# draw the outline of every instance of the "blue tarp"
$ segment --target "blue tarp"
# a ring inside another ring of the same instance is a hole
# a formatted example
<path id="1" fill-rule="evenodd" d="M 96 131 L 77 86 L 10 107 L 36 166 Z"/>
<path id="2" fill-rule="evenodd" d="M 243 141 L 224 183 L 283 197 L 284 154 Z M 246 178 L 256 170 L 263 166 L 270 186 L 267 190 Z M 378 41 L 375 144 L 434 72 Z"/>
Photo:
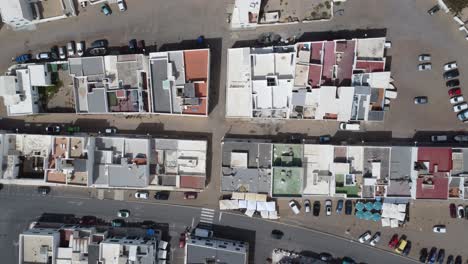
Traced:
<path id="1" fill-rule="evenodd" d="M 364 209 L 364 204 L 361 202 L 357 202 L 355 206 L 356 210 L 361 211 Z"/>
<path id="2" fill-rule="evenodd" d="M 366 210 L 370 210 L 369 211 L 373 209 L 373 203 L 369 202 L 368 201 L 365 205 Z"/>

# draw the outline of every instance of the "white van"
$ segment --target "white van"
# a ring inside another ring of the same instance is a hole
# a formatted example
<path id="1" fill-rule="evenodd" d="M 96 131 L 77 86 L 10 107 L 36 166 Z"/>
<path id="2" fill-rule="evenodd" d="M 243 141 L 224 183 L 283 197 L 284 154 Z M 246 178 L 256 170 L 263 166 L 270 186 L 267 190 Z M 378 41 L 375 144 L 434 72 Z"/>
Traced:
<path id="1" fill-rule="evenodd" d="M 385 91 L 385 97 L 391 99 L 396 99 L 397 97 L 397 92 L 396 90 L 392 90 L 388 89 L 386 90 Z"/>
<path id="2" fill-rule="evenodd" d="M 196 228 L 194 231 L 194 235 L 200 237 L 202 237 L 209 238 L 213 236 L 213 231 L 205 229 L 200 228 Z"/>
<path id="3" fill-rule="evenodd" d="M 339 126 L 340 130 L 346 130 L 355 131 L 359 131 L 360 129 L 360 124 L 358 123 L 349 123 L 341 122 Z"/>

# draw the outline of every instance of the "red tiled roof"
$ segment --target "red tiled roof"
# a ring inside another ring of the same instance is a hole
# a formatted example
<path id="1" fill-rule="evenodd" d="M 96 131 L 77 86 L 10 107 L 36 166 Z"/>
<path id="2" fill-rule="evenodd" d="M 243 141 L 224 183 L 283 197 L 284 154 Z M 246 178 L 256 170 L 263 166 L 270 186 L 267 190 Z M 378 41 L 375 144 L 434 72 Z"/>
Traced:
<path id="1" fill-rule="evenodd" d="M 196 106 L 188 106 L 186 110 L 185 108 L 183 111 L 183 114 L 187 114 L 202 115 L 206 115 L 207 113 L 207 99 L 205 98 L 200 98 L 200 105 Z"/>
<path id="2" fill-rule="evenodd" d="M 349 84 L 350 83 L 352 75 L 353 70 L 354 58 L 354 54 L 355 46 L 356 42 L 354 40 L 351 40 L 347 41 L 337 42 L 337 53 L 338 51 L 338 47 L 341 54 L 341 60 L 336 62 L 338 66 L 337 77 L 340 83 L 344 80 L 348 80 Z"/>
<path id="3" fill-rule="evenodd" d="M 332 70 L 335 63 L 335 53 L 334 49 L 336 44 L 332 41 L 327 41 L 325 44 L 324 53 L 323 66 L 322 79 L 326 79 L 324 81 L 333 79 L 332 78 Z"/>
<path id="4" fill-rule="evenodd" d="M 186 81 L 203 80 L 207 80 L 208 76 L 208 71 L 209 57 L 208 50 L 189 50 L 184 52 L 185 69 Z"/>
<path id="5" fill-rule="evenodd" d="M 418 156 L 417 161 L 423 161 L 430 162 L 429 168 L 429 172 L 432 173 L 434 172 L 434 166 L 437 165 L 438 171 L 443 172 L 449 172 L 452 168 L 452 148 L 427 147 L 418 147 Z"/>
<path id="6" fill-rule="evenodd" d="M 419 199 L 448 199 L 448 188 L 449 180 L 448 178 L 432 177 L 433 186 L 432 184 L 432 186 L 428 188 L 423 187 L 423 184 L 424 178 L 419 178 L 417 179 L 417 183 L 416 198 Z"/>
<path id="7" fill-rule="evenodd" d="M 321 77 L 322 65 L 311 64 L 309 65 L 308 84 L 311 85 L 313 87 L 319 87 L 320 85 Z"/>
<path id="8" fill-rule="evenodd" d="M 379 72 L 384 71 L 385 67 L 385 62 L 383 61 L 365 61 L 359 60 L 361 61 L 356 61 L 356 69 L 361 69 L 368 73 L 373 72 Z"/>
<path id="9" fill-rule="evenodd" d="M 313 61 L 317 61 L 321 63 L 321 55 L 323 47 L 323 42 L 316 42 L 311 44 L 312 48 L 310 60 Z"/>
<path id="10" fill-rule="evenodd" d="M 206 97 L 208 93 L 207 94 L 207 89 L 206 82 L 196 82 L 194 83 L 195 93 L 197 97 Z"/>
<path id="11" fill-rule="evenodd" d="M 186 188 L 199 189 L 203 189 L 205 186 L 205 178 L 206 177 L 181 175 L 180 178 L 180 188 Z"/>

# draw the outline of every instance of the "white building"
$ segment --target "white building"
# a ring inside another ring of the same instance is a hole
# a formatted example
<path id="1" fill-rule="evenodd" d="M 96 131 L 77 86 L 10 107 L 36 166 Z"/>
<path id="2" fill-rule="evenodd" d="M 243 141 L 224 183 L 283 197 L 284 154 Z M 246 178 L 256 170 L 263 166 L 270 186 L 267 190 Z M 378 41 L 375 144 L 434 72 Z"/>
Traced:
<path id="1" fill-rule="evenodd" d="M 392 98 L 387 98 L 386 91 L 395 89 L 391 83 L 390 72 L 386 71 L 386 59 L 384 55 L 385 38 L 334 40 L 327 41 L 301 42 L 295 45 L 258 48 L 234 48 L 228 50 L 227 67 L 226 102 L 226 118 L 283 119 L 333 120 L 342 122 L 353 121 L 384 121 L 384 113 Z"/>
<path id="2" fill-rule="evenodd" d="M 192 236 L 187 241 L 185 251 L 185 264 L 208 263 L 242 264 L 248 263 L 249 255 L 249 244 L 246 242 L 229 240 L 214 238 L 207 238 Z"/>
<path id="3" fill-rule="evenodd" d="M 50 73 L 46 65 L 31 64 L 24 67 L 14 70 L 11 75 L 0 76 L 0 96 L 4 98 L 4 102 L 6 106 L 8 116 L 27 115 L 35 114 L 40 112 L 39 103 L 39 93 L 38 91 L 39 87 L 43 87 L 52 85 Z"/>
<path id="4" fill-rule="evenodd" d="M 20 29 L 27 26 L 31 25 L 33 20 L 33 15 L 29 0 L 4 0 L 0 2 L 0 11 L 3 22 L 8 25 L 15 29 Z"/>
<path id="5" fill-rule="evenodd" d="M 147 264 L 157 264 L 158 254 L 157 239 L 146 239 L 139 237 L 124 237 L 120 238 L 114 237 L 110 237 L 100 243 L 99 261 L 104 264 L 117 263 Z M 165 257 L 163 253 L 160 257 Z"/>
<path id="6" fill-rule="evenodd" d="M 261 0 L 236 0 L 234 5 L 233 12 L 231 16 L 231 28 L 236 29 L 251 28 L 256 27 L 259 20 L 259 16 L 261 4 Z"/>
<path id="7" fill-rule="evenodd" d="M 35 228 L 26 231 L 20 234 L 19 241 L 19 264 L 33 263 L 38 264 L 45 264 L 56 263 L 57 251 L 60 241 L 60 233 L 58 229 L 44 228 Z"/>

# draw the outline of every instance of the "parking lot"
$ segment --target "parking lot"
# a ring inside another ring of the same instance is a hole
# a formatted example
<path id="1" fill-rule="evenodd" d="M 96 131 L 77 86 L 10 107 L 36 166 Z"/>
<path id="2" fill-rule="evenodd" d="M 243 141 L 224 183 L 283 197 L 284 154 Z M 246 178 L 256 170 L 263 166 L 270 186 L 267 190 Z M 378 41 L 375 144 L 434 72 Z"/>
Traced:
<path id="1" fill-rule="evenodd" d="M 108 39 L 112 46 L 124 46 L 131 38 L 144 39 L 148 45 L 162 46 L 169 43 L 177 43 L 203 35 L 208 39 L 220 40 L 212 59 L 218 78 L 210 87 L 214 99 L 209 118 L 172 117 L 152 115 L 133 117 L 114 115 L 94 115 L 78 116 L 74 114 L 41 115 L 30 117 L 3 118 L 0 123 L 5 128 L 23 127 L 25 131 L 43 131 L 37 127 L 50 123 L 77 123 L 87 131 L 95 132 L 100 127 L 113 126 L 128 134 L 138 129 L 139 133 L 161 134 L 176 133 L 209 134 L 212 159 L 209 185 L 198 202 L 192 201 L 188 203 L 204 206 L 213 206 L 219 195 L 220 142 L 225 135 L 248 135 L 257 137 L 291 133 L 297 133 L 312 136 L 337 133 L 338 123 L 328 121 L 262 121 L 254 123 L 248 120 L 228 120 L 224 118 L 225 101 L 226 49 L 233 46 L 237 41 L 256 39 L 261 33 L 274 31 L 284 35 L 295 35 L 299 37 L 308 32 L 336 32 L 359 29 L 382 29 L 393 46 L 388 51 L 392 74 L 398 93 L 397 99 L 393 100 L 383 123 L 367 123 L 362 126 L 365 131 L 383 131 L 395 138 L 412 137 L 415 132 L 440 131 L 467 131 L 466 125 L 457 120 L 452 108 L 442 76 L 444 63 L 456 60 L 460 70 L 461 89 L 468 94 L 468 60 L 465 55 L 468 43 L 453 25 L 452 18 L 440 12 L 431 17 L 426 12 L 436 1 L 418 0 L 409 2 L 404 0 L 393 1 L 359 0 L 348 1 L 339 7 L 345 10 L 342 16 L 336 16 L 332 21 L 267 27 L 246 31 L 231 31 L 226 21 L 226 5 L 234 1 L 189 1 L 177 0 L 169 1 L 135 0 L 128 3 L 128 10 L 121 14 L 115 5 L 111 5 L 114 13 L 107 17 L 100 13 L 99 6 L 92 6 L 80 11 L 79 16 L 59 21 L 42 24 L 34 32 L 12 32 L 4 25 L 0 30 L 0 69 L 4 70 L 9 66 L 12 57 L 27 52 L 47 51 L 52 45 L 62 45 L 71 40 L 85 40 L 89 44 L 92 40 L 104 38 Z M 380 246 L 384 248 L 393 233 L 406 234 L 413 243 L 412 257 L 416 256 L 419 248 L 433 246 L 446 248 L 447 254 L 465 254 L 464 259 L 468 257 L 463 249 L 467 237 L 464 220 L 457 221 L 449 219 L 447 202 L 415 201 L 411 206 L 411 220 L 403 229 L 381 229 L 377 223 L 359 220 L 351 216 L 325 217 L 322 212 L 319 218 L 290 215 L 288 206 L 281 203 L 282 221 L 319 229 L 354 239 L 369 228 L 373 233 L 379 229 L 383 234 Z M 424 72 L 417 71 L 418 54 L 431 53 L 432 70 Z M 449 234 L 438 236 L 430 232 L 430 228 L 439 221 L 449 225 Z M 416 96 L 427 96 L 430 102 L 425 105 L 415 105 L 412 100 Z M 448 238 L 457 233 L 464 244 Z M 437 210 L 448 212 L 436 215 L 441 219 L 431 217 Z M 174 194 L 178 203 L 183 194 Z M 5 116 L 4 108 L 1 113 Z"/>
<path id="2" fill-rule="evenodd" d="M 359 220 L 353 215 L 345 215 L 344 208 L 340 215 L 336 215 L 336 206 L 338 199 L 333 199 L 332 216 L 326 216 L 324 207 L 325 203 L 325 199 L 318 199 L 310 198 L 311 204 L 318 200 L 321 204 L 321 208 L 319 217 L 315 217 L 312 213 L 305 213 L 303 200 L 297 200 L 300 204 L 302 208 L 300 214 L 294 215 L 287 204 L 288 200 L 280 200 L 280 209 L 281 221 L 290 224 L 313 228 L 317 228 L 324 232 L 348 238 L 359 243 L 358 239 L 361 234 L 369 230 L 373 236 L 377 232 L 381 232 L 381 240 L 377 243 L 376 247 L 386 250 L 395 251 L 388 247 L 388 244 L 394 234 L 398 234 L 399 238 L 404 234 L 408 240 L 412 242 L 412 246 L 409 257 L 416 259 L 419 258 L 419 253 L 422 248 L 427 248 L 428 250 L 432 247 L 445 249 L 446 259 L 448 255 L 461 255 L 464 261 L 468 258 L 468 254 L 465 246 L 468 241 L 468 230 L 465 228 L 468 220 L 464 219 L 451 219 L 449 212 L 449 203 L 445 201 L 411 201 L 409 208 L 409 221 L 403 226 L 398 228 L 382 227 L 380 221 L 376 222 L 369 220 Z M 447 234 L 442 234 L 433 233 L 432 229 L 434 225 L 446 225 L 447 229 Z M 452 201 L 456 204 L 468 205 L 468 203 L 461 201 Z"/>

